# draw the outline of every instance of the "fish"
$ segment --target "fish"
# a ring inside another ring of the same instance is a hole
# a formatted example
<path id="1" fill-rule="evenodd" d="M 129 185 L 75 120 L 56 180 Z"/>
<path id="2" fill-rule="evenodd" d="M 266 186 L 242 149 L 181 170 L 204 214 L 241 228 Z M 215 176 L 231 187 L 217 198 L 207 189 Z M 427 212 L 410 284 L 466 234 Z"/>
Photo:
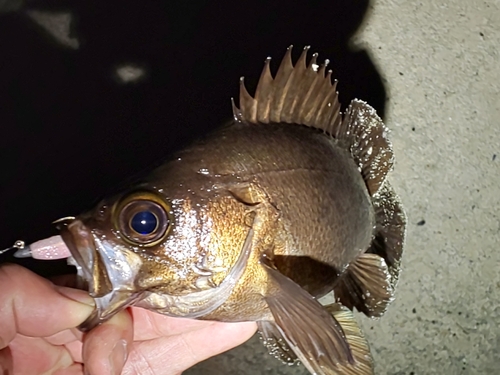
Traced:
<path id="1" fill-rule="evenodd" d="M 64 218 L 57 223 L 62 239 L 71 253 L 68 262 L 77 267 L 78 276 L 96 302 L 94 312 L 79 328 L 83 331 L 91 330 L 128 306 L 138 306 L 167 316 L 228 322 L 255 321 L 264 344 L 272 355 L 288 364 L 302 363 L 312 374 L 373 374 L 373 362 L 368 343 L 352 314 L 355 309 L 369 317 L 381 317 L 393 300 L 399 277 L 406 230 L 406 216 L 400 200 L 386 178 L 394 165 L 393 149 L 388 137 L 389 131 L 374 109 L 364 101 L 356 99 L 342 112 L 331 70 L 327 70 L 328 59 L 319 65 L 317 53 L 308 58 L 309 46 L 305 48 L 294 65 L 290 45 L 274 77 L 270 68 L 270 58 L 266 59 L 254 96 L 249 94 L 241 77 L 238 107 L 232 98 L 232 120 L 173 155 L 137 183 L 101 201 L 93 208 L 75 217 Z M 332 291 L 335 301 L 323 306 L 318 300 Z"/>

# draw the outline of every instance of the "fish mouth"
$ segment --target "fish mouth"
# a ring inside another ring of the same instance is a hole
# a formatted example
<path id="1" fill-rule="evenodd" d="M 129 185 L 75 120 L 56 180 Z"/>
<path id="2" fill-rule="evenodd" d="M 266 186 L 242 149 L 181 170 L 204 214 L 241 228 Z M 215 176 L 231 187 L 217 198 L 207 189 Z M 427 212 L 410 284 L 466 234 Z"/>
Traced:
<path id="1" fill-rule="evenodd" d="M 165 293 L 157 293 L 146 288 L 139 289 L 137 281 L 141 279 L 141 269 L 149 264 L 139 255 L 127 248 L 125 244 L 114 242 L 96 229 L 90 229 L 83 220 L 76 218 L 59 223 L 60 234 L 72 256 L 68 260 L 69 264 L 76 266 L 78 277 L 87 287 L 81 289 L 86 289 L 95 300 L 95 308 L 91 315 L 78 327 L 82 331 L 88 331 L 109 319 L 117 313 L 130 305 L 141 307 L 170 316 L 190 318 L 197 318 L 207 315 L 222 305 L 230 296 L 245 270 L 250 255 L 253 242 L 254 230 L 250 228 L 237 261 L 233 266 L 230 272 L 219 286 L 209 289 L 184 295 L 172 295 Z"/>
<path id="2" fill-rule="evenodd" d="M 76 267 L 79 287 L 88 291 L 95 301 L 95 308 L 92 313 L 78 328 L 83 331 L 88 331 L 105 321 L 140 298 L 140 294 L 134 290 L 134 281 L 141 266 L 141 262 L 136 255 L 116 245 L 102 240 L 99 235 L 87 227 L 81 219 L 75 219 L 59 225 L 60 234 L 72 256 L 68 259 L 68 263 Z"/>
<path id="3" fill-rule="evenodd" d="M 63 240 L 70 251 L 72 257 L 68 258 L 68 263 L 74 265 L 77 269 L 78 286 L 89 291 L 90 295 L 95 298 L 106 294 L 99 285 L 108 284 L 106 277 L 102 277 L 103 284 L 99 280 L 94 277 L 94 265 L 97 259 L 97 254 L 95 244 L 92 237 L 91 231 L 85 226 L 81 220 L 74 219 L 69 222 L 66 222 L 60 225 L 60 234 Z"/>

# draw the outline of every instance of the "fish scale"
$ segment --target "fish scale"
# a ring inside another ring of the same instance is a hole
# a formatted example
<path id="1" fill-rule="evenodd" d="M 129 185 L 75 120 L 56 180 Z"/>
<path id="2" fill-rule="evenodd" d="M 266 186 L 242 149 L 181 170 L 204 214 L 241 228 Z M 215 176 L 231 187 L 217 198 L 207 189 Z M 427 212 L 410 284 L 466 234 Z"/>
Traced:
<path id="1" fill-rule="evenodd" d="M 69 263 L 77 266 L 78 273 L 96 302 L 96 310 L 79 328 L 84 331 L 92 329 L 128 306 L 133 305 L 171 316 L 233 322 L 256 321 L 265 344 L 272 355 L 289 364 L 299 361 L 313 374 L 326 375 L 338 374 L 363 375 L 374 373 L 368 345 L 351 312 L 355 309 L 370 317 L 381 317 L 393 300 L 399 274 L 406 229 L 406 217 L 400 201 L 386 179 L 394 164 L 388 130 L 374 109 L 361 100 L 353 100 L 342 115 L 335 82 L 331 81 L 332 72 L 326 69 L 328 62 L 317 64 L 317 53 L 307 62 L 307 46 L 296 63 L 292 63 L 290 46 L 274 78 L 267 58 L 254 96 L 249 95 L 241 78 L 239 108 L 232 100 L 233 120 L 171 157 L 137 184 L 103 200 L 96 208 L 80 215 L 57 221 L 62 236 L 43 243 L 37 248 L 61 248 L 62 239 L 71 252 Z M 159 225 L 142 227 L 139 234 L 131 223 L 137 223 L 145 214 Z M 332 290 L 336 301 L 326 306 L 319 304 L 318 298 Z"/>

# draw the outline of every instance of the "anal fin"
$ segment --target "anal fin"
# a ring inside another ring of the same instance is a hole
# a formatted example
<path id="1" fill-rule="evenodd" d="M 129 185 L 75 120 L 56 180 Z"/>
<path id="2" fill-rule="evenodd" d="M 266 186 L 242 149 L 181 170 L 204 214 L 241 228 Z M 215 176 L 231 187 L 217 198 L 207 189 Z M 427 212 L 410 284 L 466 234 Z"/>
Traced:
<path id="1" fill-rule="evenodd" d="M 324 306 L 326 310 L 330 312 L 334 318 L 336 320 L 341 324 L 352 352 L 354 359 L 354 364 L 350 366 L 346 366 L 340 374 L 344 375 L 366 375 L 373 374 L 373 361 L 368 344 L 361 330 L 355 320 L 352 312 L 338 304 L 334 303 L 329 305 Z"/>
<path id="2" fill-rule="evenodd" d="M 262 264 L 267 273 L 270 285 L 268 295 L 264 296 L 273 316 L 276 329 L 272 334 L 278 341 L 281 337 L 293 351 L 297 357 L 311 373 L 320 375 L 339 374 L 340 369 L 354 364 L 354 358 L 341 325 L 323 306 L 297 284 L 270 266 Z"/>
<path id="3" fill-rule="evenodd" d="M 379 317 L 384 314 L 388 306 L 393 299 L 394 292 L 392 286 L 391 276 L 385 260 L 378 255 L 365 253 L 357 258 L 347 269 L 341 277 L 334 289 L 336 299 L 351 310 L 355 307 L 359 311 L 370 317 Z"/>

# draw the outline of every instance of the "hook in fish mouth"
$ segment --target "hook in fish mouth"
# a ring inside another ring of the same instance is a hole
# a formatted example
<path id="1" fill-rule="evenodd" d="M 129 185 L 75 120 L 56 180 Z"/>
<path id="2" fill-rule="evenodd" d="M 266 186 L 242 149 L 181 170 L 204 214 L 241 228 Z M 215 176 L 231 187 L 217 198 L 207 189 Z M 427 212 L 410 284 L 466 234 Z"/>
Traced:
<path id="1" fill-rule="evenodd" d="M 57 225 L 55 226 L 60 229 L 61 225 L 69 224 L 70 223 L 76 219 L 76 217 L 72 216 L 68 216 L 66 217 L 60 218 L 52 222 L 53 225 Z"/>

